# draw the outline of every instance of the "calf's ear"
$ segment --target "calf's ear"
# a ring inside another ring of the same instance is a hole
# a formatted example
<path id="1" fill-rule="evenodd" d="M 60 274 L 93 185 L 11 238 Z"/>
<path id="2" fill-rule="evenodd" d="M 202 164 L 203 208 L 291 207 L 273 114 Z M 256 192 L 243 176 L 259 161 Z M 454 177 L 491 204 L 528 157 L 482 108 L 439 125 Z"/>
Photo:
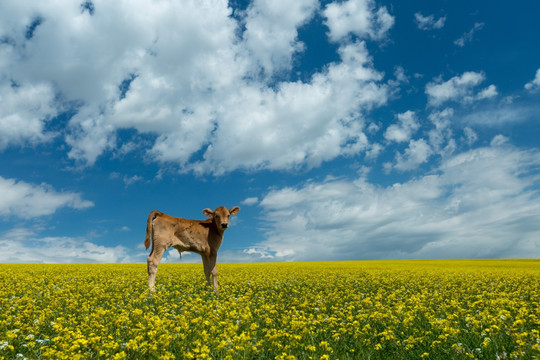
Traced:
<path id="1" fill-rule="evenodd" d="M 229 211 L 230 215 L 235 215 L 240 211 L 240 207 L 236 206 L 234 207 L 232 207 Z"/>
<path id="2" fill-rule="evenodd" d="M 211 209 L 207 208 L 202 211 L 204 215 L 205 215 L 210 218 L 214 216 L 214 212 Z"/>

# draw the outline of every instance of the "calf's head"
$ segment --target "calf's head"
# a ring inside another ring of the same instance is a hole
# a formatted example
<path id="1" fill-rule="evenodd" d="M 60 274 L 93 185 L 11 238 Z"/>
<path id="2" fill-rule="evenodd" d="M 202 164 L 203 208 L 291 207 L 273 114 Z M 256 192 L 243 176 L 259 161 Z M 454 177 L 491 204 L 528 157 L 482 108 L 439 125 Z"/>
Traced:
<path id="1" fill-rule="evenodd" d="M 240 210 L 239 206 L 232 207 L 230 210 L 223 206 L 220 206 L 213 211 L 207 208 L 203 210 L 203 214 L 210 218 L 212 218 L 215 225 L 220 231 L 224 231 L 228 227 L 229 223 L 229 217 L 237 214 Z"/>

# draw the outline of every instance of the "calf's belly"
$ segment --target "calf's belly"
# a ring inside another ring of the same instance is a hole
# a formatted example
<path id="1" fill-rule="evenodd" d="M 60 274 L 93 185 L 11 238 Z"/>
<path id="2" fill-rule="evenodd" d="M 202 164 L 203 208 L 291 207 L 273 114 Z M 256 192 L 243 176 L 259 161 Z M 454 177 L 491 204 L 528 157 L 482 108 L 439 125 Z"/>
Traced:
<path id="1" fill-rule="evenodd" d="M 187 251 L 190 252 L 194 252 L 203 255 L 203 254 L 207 254 L 209 251 L 209 246 L 206 244 L 200 244 L 194 243 L 188 240 L 187 242 L 185 239 L 176 239 L 173 244 L 173 247 L 179 251 L 179 252 L 183 252 Z"/>

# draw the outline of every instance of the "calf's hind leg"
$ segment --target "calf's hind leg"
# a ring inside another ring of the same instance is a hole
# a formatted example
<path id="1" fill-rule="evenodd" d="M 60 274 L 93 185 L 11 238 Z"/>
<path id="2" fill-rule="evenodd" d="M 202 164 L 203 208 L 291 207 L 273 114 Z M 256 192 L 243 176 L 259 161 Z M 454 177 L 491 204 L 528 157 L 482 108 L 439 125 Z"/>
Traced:
<path id="1" fill-rule="evenodd" d="M 155 280 L 158 266 L 164 253 L 167 248 L 156 246 L 155 245 L 147 259 L 148 273 L 148 283 L 150 290 L 155 291 Z"/>
<path id="2" fill-rule="evenodd" d="M 209 258 L 210 271 L 212 276 L 214 291 L 218 292 L 218 280 L 217 261 L 217 255 L 210 255 Z"/>

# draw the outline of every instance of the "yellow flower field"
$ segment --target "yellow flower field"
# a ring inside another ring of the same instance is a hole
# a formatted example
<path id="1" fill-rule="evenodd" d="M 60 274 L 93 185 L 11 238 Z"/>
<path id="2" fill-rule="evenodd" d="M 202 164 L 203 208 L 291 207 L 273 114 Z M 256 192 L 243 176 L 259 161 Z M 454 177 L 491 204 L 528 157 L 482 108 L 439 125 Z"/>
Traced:
<path id="1" fill-rule="evenodd" d="M 378 261 L 256 264 L 219 264 L 221 290 L 217 294 L 206 288 L 201 264 L 161 264 L 158 271 L 156 292 L 152 295 L 147 289 L 146 264 L 78 264 L 68 265 L 0 264 L 0 359 L 422 359 L 540 359 L 540 260 L 476 260 L 472 261 Z"/>

